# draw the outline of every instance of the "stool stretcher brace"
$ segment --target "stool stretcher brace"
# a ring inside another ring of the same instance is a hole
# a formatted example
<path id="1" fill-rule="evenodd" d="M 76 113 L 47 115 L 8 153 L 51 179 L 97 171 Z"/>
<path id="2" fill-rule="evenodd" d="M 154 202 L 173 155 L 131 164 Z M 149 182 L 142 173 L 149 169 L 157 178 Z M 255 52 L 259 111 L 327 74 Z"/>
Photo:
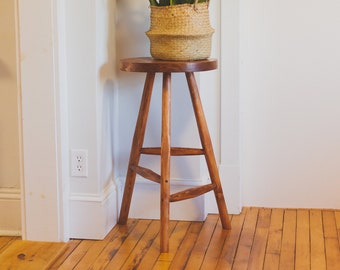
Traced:
<path id="1" fill-rule="evenodd" d="M 210 191 L 214 192 L 219 214 L 223 229 L 230 229 L 231 226 L 221 184 L 217 166 L 209 133 L 203 110 L 195 77 L 194 72 L 213 70 L 217 68 L 217 60 L 213 59 L 209 59 L 196 61 L 167 61 L 143 58 L 136 58 L 122 59 L 120 63 L 120 70 L 130 72 L 145 72 L 147 73 L 142 97 L 134 134 L 127 173 L 121 209 L 118 224 L 126 224 L 128 217 L 136 176 L 138 174 L 147 179 L 160 184 L 160 220 L 161 224 L 160 233 L 160 251 L 164 253 L 169 251 L 169 216 L 170 202 L 180 201 L 196 197 Z M 195 148 L 171 147 L 171 74 L 175 72 L 180 72 L 185 73 L 193 107 L 202 147 L 201 149 Z M 184 190 L 170 195 L 170 162 L 171 156 L 189 156 L 191 155 L 204 155 L 207 165 L 211 181 L 211 183 L 201 186 Z M 162 123 L 161 146 L 155 147 L 143 148 L 144 139 L 152 92 L 156 72 L 163 72 L 162 97 Z M 147 168 L 139 166 L 141 154 L 160 155 L 161 163 L 161 171 L 160 175 Z"/>

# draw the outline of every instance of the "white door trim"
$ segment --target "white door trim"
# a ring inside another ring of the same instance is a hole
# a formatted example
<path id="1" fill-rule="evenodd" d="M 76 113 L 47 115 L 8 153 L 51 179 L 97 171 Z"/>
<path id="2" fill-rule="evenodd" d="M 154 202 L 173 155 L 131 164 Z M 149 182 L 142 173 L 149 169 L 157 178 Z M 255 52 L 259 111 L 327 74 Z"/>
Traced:
<path id="1" fill-rule="evenodd" d="M 226 0 L 221 2 L 221 59 L 220 63 L 221 79 L 221 136 L 220 142 L 221 156 L 220 173 L 229 212 L 239 214 L 242 208 L 240 174 L 240 158 L 239 154 L 240 144 L 240 123 L 239 100 L 239 1 L 235 0 Z"/>
<path id="2" fill-rule="evenodd" d="M 32 5 L 31 1 L 19 0 L 17 2 L 19 49 L 21 91 L 22 119 L 21 129 L 23 169 L 22 178 L 22 223 L 23 239 L 42 241 L 68 241 L 68 213 L 68 180 L 67 125 L 67 101 L 65 77 L 65 61 L 63 49 L 64 25 L 64 0 L 38 0 Z"/>

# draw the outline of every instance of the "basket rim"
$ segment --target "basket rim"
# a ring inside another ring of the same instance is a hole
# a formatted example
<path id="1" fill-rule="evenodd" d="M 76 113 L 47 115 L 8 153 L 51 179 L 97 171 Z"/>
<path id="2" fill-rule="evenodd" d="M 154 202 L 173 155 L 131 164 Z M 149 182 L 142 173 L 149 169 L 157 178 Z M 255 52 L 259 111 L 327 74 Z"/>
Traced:
<path id="1" fill-rule="evenodd" d="M 180 8 L 189 6 L 194 8 L 195 10 L 195 7 L 199 6 L 203 6 L 204 5 L 208 7 L 209 7 L 209 6 L 208 2 L 201 2 L 203 3 L 191 4 L 187 3 L 174 5 L 163 6 L 149 5 L 149 8 L 154 9 L 176 9 L 174 8 L 178 9 Z"/>

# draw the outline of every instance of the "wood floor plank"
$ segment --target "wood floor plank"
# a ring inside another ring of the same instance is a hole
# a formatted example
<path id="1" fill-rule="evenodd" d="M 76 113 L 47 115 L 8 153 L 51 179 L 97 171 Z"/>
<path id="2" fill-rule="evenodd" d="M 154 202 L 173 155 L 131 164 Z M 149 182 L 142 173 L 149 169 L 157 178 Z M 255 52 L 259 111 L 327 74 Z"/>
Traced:
<path id="1" fill-rule="evenodd" d="M 335 211 L 334 215 L 335 214 L 336 225 L 338 238 L 339 244 L 340 246 L 340 211 Z"/>
<path id="2" fill-rule="evenodd" d="M 138 224 L 138 220 L 134 219 L 129 219 L 126 225 L 117 225 L 118 231 L 119 233 L 114 235 L 114 236 L 91 265 L 90 269 L 96 270 L 99 269 L 104 269 L 110 261 L 116 254 L 123 243 L 128 236 Z"/>
<path id="3" fill-rule="evenodd" d="M 11 242 L 18 240 L 20 240 L 20 238 L 19 237 L 9 236 L 4 236 L 0 237 L 0 255 L 2 252 L 2 250 L 6 248 Z"/>
<path id="4" fill-rule="evenodd" d="M 186 266 L 185 269 L 200 269 L 202 263 L 208 247 L 211 239 L 211 236 L 213 232 L 214 231 L 218 221 L 218 215 L 208 215 L 208 216 L 206 220 L 203 225 L 201 230 L 194 247 L 189 258 Z"/>
<path id="5" fill-rule="evenodd" d="M 160 255 L 160 240 L 159 227 L 157 230 L 158 233 L 155 239 L 148 250 L 138 266 L 137 269 L 143 270 L 144 269 L 152 269 L 152 268 L 156 263 Z M 179 221 L 170 221 L 169 228 L 169 234 L 171 235 L 178 222 Z"/>
<path id="6" fill-rule="evenodd" d="M 297 216 L 296 239 L 296 249 L 295 264 L 295 268 L 300 270 L 309 270 L 310 268 L 310 226 L 309 211 L 307 210 L 298 210 L 297 212 Z"/>
<path id="7" fill-rule="evenodd" d="M 203 223 L 199 222 L 192 222 L 179 248 L 173 260 L 169 266 L 169 269 L 176 270 L 181 269 L 185 269 L 186 264 L 189 257 L 196 242 L 203 225 Z"/>
<path id="8" fill-rule="evenodd" d="M 151 222 L 151 220 L 139 220 L 137 225 L 128 236 L 124 241 L 117 252 L 111 260 L 107 265 L 106 268 L 109 269 L 120 269 L 125 262 L 128 257 L 137 244 L 140 239 L 144 234 L 149 226 Z"/>
<path id="9" fill-rule="evenodd" d="M 283 222 L 284 213 L 284 209 L 272 209 L 271 220 L 269 229 L 268 240 L 264 265 L 264 270 L 275 270 L 279 269 L 279 265 L 281 249 L 282 244 Z"/>
<path id="10" fill-rule="evenodd" d="M 296 210 L 285 210 L 284 219 L 283 229 L 282 242 L 280 260 L 279 269 L 282 270 L 294 270 L 295 268 L 295 258 L 296 236 Z"/>
<path id="11" fill-rule="evenodd" d="M 325 239 L 325 244 L 326 262 L 327 270 L 338 270 L 340 267 L 340 250 L 337 232 L 336 222 L 335 215 L 334 211 L 326 210 L 322 212 L 323 220 L 324 235 Z"/>
<path id="12" fill-rule="evenodd" d="M 216 269 L 219 270 L 227 270 L 232 269 L 232 267 L 238 246 L 239 240 L 248 208 L 243 208 L 242 213 L 241 211 L 240 215 L 236 215 L 232 216 L 231 222 L 231 226 L 232 228 L 230 232 L 227 236 L 223 247 L 219 258 L 217 264 Z"/>
<path id="13" fill-rule="evenodd" d="M 91 242 L 89 244 L 91 245 L 87 252 L 85 257 L 84 255 L 74 268 L 74 270 L 81 270 L 85 269 L 94 263 L 94 262 L 105 249 L 105 248 L 112 240 L 116 238 L 117 234 L 119 234 L 119 226 L 115 226 L 109 233 L 105 238 L 105 239 L 101 241 L 87 240 L 83 240 L 82 243 L 87 244 L 87 242 Z M 81 248 L 81 245 L 78 247 Z"/>
<path id="14" fill-rule="evenodd" d="M 252 247 L 249 259 L 248 268 L 246 269 L 253 270 L 263 269 L 266 249 L 267 243 L 270 224 L 271 214 L 271 209 L 260 209 L 259 212 L 258 216 L 258 220 L 255 233 L 253 246 Z"/>
<path id="15" fill-rule="evenodd" d="M 171 262 L 169 261 L 156 261 L 156 262 L 152 268 L 152 270 L 162 270 L 169 269 L 170 267 Z"/>
<path id="16" fill-rule="evenodd" d="M 39 250 L 39 254 L 35 256 L 34 255 L 34 260 L 39 260 L 40 258 L 44 265 L 45 263 L 46 265 L 46 269 L 50 270 L 55 261 L 56 261 L 58 257 L 63 255 L 66 250 L 66 243 L 60 243 L 62 242 L 56 243 L 57 242 L 52 243 L 44 242 Z M 26 268 L 27 270 L 30 269 L 37 269 L 38 267 L 32 265 L 31 268 Z M 44 269 L 42 266 L 38 269 Z"/>
<path id="17" fill-rule="evenodd" d="M 247 212 L 244 223 L 237 251 L 232 269 L 238 270 L 239 269 L 247 269 L 248 265 L 251 248 L 253 244 L 255 232 L 259 209 L 251 207 Z"/>
<path id="18" fill-rule="evenodd" d="M 310 224 L 311 246 L 311 270 L 322 270 L 326 269 L 325 247 L 324 240 L 323 227 L 322 214 L 321 210 L 310 210 Z"/>
<path id="19" fill-rule="evenodd" d="M 156 263 L 152 269 L 154 270 L 163 269 L 168 269 L 175 255 L 178 250 L 180 245 L 190 226 L 190 222 L 186 222 L 180 221 L 182 222 L 178 222 L 169 239 L 170 247 L 169 253 L 161 253 Z"/>
<path id="20" fill-rule="evenodd" d="M 214 231 L 209 245 L 201 267 L 201 269 L 216 269 L 218 261 L 220 257 L 224 245 L 226 240 L 230 234 L 231 230 L 224 230 L 221 223 L 219 219 L 216 226 Z M 232 217 L 230 217 L 231 223 L 232 221 Z"/>
<path id="21" fill-rule="evenodd" d="M 89 249 L 93 246 L 93 242 L 91 241 L 82 241 L 76 248 L 57 269 L 62 270 L 74 269 L 77 265 L 87 253 Z"/>
<path id="22" fill-rule="evenodd" d="M 154 268 L 155 269 L 163 268 L 162 267 L 162 265 L 170 265 L 170 264 L 174 257 L 180 245 L 190 226 L 190 222 L 184 221 L 179 221 L 170 236 L 169 241 L 169 252 L 167 253 L 161 253 Z M 168 262 L 164 264 L 163 263 L 163 262 Z"/>
<path id="23" fill-rule="evenodd" d="M 129 269 L 138 268 L 139 265 L 145 255 L 150 248 L 159 232 L 160 224 L 160 222 L 155 220 L 151 222 L 151 223 L 144 234 L 143 235 L 136 246 L 132 251 L 127 259 L 121 269 Z"/>
<path id="24" fill-rule="evenodd" d="M 103 241 L 85 240 L 72 240 L 67 243 L 48 243 L 23 241 L 16 237 L 0 237 L 0 269 L 24 269 L 73 270 L 82 269 L 138 269 L 142 270 L 149 269 L 195 270 L 200 269 L 232 270 L 239 269 L 287 270 L 291 269 L 302 270 L 306 269 L 317 270 L 340 270 L 340 214 L 340 210 L 304 209 L 272 209 L 249 207 L 244 207 L 240 215 L 231 215 L 232 230 L 228 231 L 222 230 L 218 215 L 208 215 L 206 222 L 170 221 L 170 253 L 160 253 L 159 232 L 159 220 L 143 220 L 129 219 L 126 226 L 116 225 Z"/>
<path id="25" fill-rule="evenodd" d="M 333 238 L 326 238 L 325 240 L 325 244 L 326 260 L 327 270 L 339 270 L 340 266 L 340 256 L 339 243 L 337 239 Z"/>
<path id="26" fill-rule="evenodd" d="M 335 215 L 334 211 L 328 210 L 323 210 L 322 213 L 323 227 L 324 233 L 324 237 L 327 238 L 337 238 L 337 231 Z"/>
<path id="27" fill-rule="evenodd" d="M 64 243 L 34 242 L 28 241 L 14 241 L 0 255 L 1 269 L 30 270 L 43 269 L 49 269 L 54 262 L 62 253 L 65 250 L 66 244 Z"/>
<path id="28" fill-rule="evenodd" d="M 81 240 L 70 240 L 67 244 L 67 245 L 63 254 L 56 259 L 52 265 L 51 265 L 49 270 L 54 270 L 59 269 L 64 262 L 73 252 L 81 242 Z"/>

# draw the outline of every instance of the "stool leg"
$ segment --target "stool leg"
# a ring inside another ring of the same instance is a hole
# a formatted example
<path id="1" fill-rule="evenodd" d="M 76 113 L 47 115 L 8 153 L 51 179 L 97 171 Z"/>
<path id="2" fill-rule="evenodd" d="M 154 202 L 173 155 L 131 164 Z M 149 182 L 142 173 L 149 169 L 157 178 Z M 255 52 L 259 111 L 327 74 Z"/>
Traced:
<path id="1" fill-rule="evenodd" d="M 192 72 L 188 72 L 186 75 L 187 80 L 190 93 L 193 106 L 197 124 L 201 141 L 205 154 L 207 165 L 212 183 L 216 185 L 214 191 L 217 204 L 222 225 L 223 229 L 230 229 L 231 227 L 226 205 L 223 193 L 219 175 L 217 166 L 210 137 L 201 102 L 197 85 L 194 74 Z"/>
<path id="2" fill-rule="evenodd" d="M 161 211 L 161 215 L 160 219 L 161 223 L 160 234 L 160 248 L 161 252 L 165 253 L 169 251 L 169 219 L 170 189 L 170 168 L 171 134 L 171 73 L 163 73 L 162 100 L 162 123 L 161 146 L 161 184 L 161 206 L 160 204 Z"/>
<path id="3" fill-rule="evenodd" d="M 155 75 L 155 73 L 147 73 L 144 88 L 137 120 L 133 139 L 127 173 L 124 191 L 120 213 L 118 223 L 123 225 L 127 222 L 132 196 L 134 186 L 136 177 L 136 172 L 131 168 L 138 165 L 140 158 L 140 150 L 143 146 L 144 138 L 148 115 L 149 110 L 152 91 Z"/>

